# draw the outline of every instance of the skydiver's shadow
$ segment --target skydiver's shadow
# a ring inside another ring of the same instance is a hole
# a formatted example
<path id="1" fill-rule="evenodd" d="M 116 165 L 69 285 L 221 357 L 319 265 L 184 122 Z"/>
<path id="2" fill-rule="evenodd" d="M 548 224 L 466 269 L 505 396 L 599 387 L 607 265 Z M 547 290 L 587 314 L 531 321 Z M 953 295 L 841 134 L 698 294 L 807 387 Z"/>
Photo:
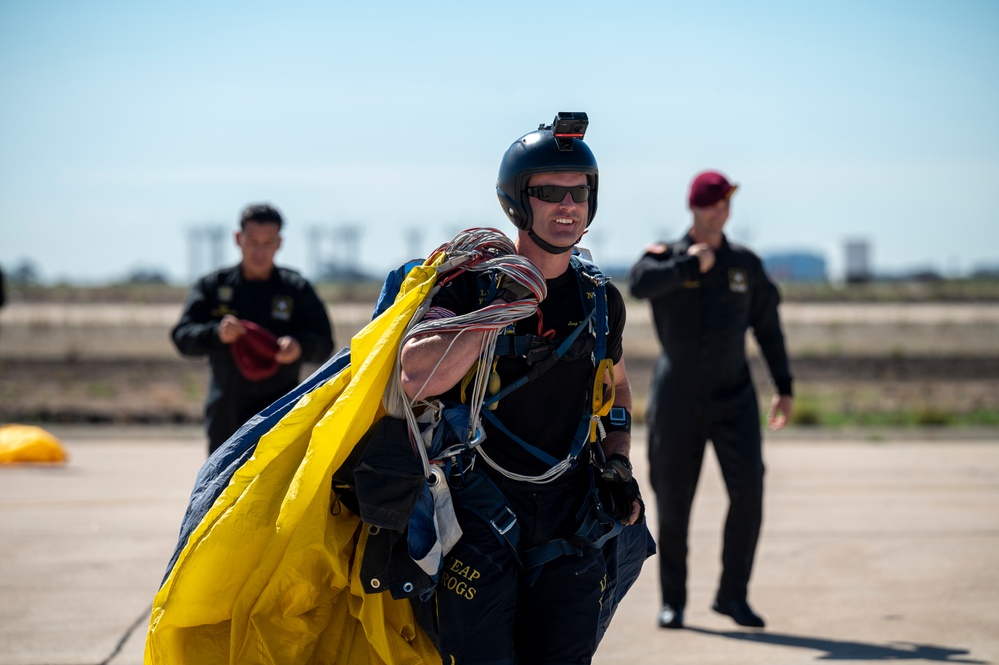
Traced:
<path id="1" fill-rule="evenodd" d="M 890 661 L 919 660 L 948 663 L 958 663 L 974 665 L 988 665 L 988 661 L 956 657 L 968 655 L 970 650 L 933 645 L 904 642 L 895 642 L 883 645 L 767 632 L 720 631 L 694 627 L 687 625 L 686 630 L 699 633 L 763 644 L 816 650 L 824 653 L 818 656 L 816 660 L 867 661 L 883 660 Z"/>

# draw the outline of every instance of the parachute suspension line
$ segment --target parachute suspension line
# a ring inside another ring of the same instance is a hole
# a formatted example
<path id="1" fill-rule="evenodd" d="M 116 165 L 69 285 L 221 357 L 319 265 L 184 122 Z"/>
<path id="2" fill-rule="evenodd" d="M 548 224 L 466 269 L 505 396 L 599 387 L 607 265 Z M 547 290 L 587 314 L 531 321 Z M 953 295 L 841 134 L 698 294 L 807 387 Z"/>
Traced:
<path id="1" fill-rule="evenodd" d="M 473 377 L 468 442 L 480 440 L 480 413 L 487 391 L 498 336 L 504 328 L 537 312 L 539 303 L 547 296 L 547 286 L 543 274 L 530 260 L 517 254 L 515 244 L 497 229 L 476 228 L 463 231 L 433 252 L 423 265 L 436 264 L 437 284 L 409 322 L 398 351 L 396 371 L 386 394 L 386 411 L 397 417 L 403 411 L 408 424 L 412 441 L 418 449 L 426 476 L 431 474 L 430 464 L 414 410 L 416 406 L 434 406 L 425 399 L 409 400 L 401 384 L 401 351 L 406 342 L 414 337 L 432 334 L 455 334 L 419 392 L 430 382 L 461 334 L 471 331 L 483 332 Z M 438 289 L 463 271 L 487 273 L 512 280 L 528 288 L 536 298 L 509 302 L 498 301 L 468 313 L 451 317 L 423 320 Z"/>
<path id="2" fill-rule="evenodd" d="M 407 398 L 401 383 L 401 371 L 397 371 L 395 380 L 390 383 L 398 386 L 397 392 L 401 400 L 410 435 L 411 442 L 416 449 L 420 457 L 425 476 L 429 478 L 431 474 L 431 468 L 425 444 L 422 439 L 420 427 L 413 406 L 422 404 L 430 408 L 436 408 L 435 405 L 423 399 L 419 399 L 411 401 Z M 433 376 L 463 331 L 459 331 L 451 341 L 432 371 L 418 392 L 422 392 Z M 400 345 L 396 366 L 401 367 L 401 353 L 402 345 Z M 426 300 L 430 302 L 430 296 Z"/>
<path id="3" fill-rule="evenodd" d="M 488 465 L 507 478 L 518 481 L 536 484 L 545 484 L 555 480 L 571 468 L 574 459 L 570 457 L 559 462 L 551 467 L 543 474 L 532 476 L 515 473 L 506 469 L 488 457 L 484 450 L 480 448 L 478 453 L 485 461 Z"/>
<path id="4" fill-rule="evenodd" d="M 444 281 L 448 281 L 461 272 L 453 270 L 462 263 L 473 263 L 492 257 L 517 253 L 512 241 L 498 230 L 490 228 L 471 228 L 458 233 L 453 239 L 435 249 L 424 263 L 430 266 L 442 253 L 446 258 L 437 268 L 439 277 Z"/>
<path id="5" fill-rule="evenodd" d="M 499 333 L 499 328 L 485 333 L 482 337 L 476 369 L 472 384 L 473 388 L 469 404 L 471 404 L 467 440 L 474 441 L 480 428 L 481 414 L 481 408 L 487 393 L 491 372 L 496 343 Z"/>

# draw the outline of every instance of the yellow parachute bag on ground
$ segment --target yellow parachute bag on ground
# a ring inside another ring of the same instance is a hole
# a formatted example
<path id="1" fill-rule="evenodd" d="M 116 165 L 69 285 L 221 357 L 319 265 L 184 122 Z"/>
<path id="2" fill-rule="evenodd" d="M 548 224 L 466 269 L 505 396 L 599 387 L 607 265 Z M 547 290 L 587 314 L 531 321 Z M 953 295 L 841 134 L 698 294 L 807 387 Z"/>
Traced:
<path id="1" fill-rule="evenodd" d="M 441 662 L 435 647 L 416 622 L 409 601 L 393 599 L 389 593 L 365 594 L 358 577 L 367 534 L 358 517 L 345 510 L 331 517 L 331 477 L 364 434 L 383 413 L 382 398 L 395 365 L 399 345 L 411 318 L 437 281 L 434 265 L 412 269 L 392 306 L 351 340 L 350 364 L 327 381 L 299 398 L 290 411 L 263 435 L 252 452 L 191 531 L 154 600 L 145 653 L 145 665 L 280 664 L 414 665 Z"/>
<path id="2" fill-rule="evenodd" d="M 0 464 L 21 463 L 61 463 L 66 461 L 67 457 L 66 452 L 61 442 L 58 438 L 41 428 L 35 426 L 11 424 L 0 426 Z"/>

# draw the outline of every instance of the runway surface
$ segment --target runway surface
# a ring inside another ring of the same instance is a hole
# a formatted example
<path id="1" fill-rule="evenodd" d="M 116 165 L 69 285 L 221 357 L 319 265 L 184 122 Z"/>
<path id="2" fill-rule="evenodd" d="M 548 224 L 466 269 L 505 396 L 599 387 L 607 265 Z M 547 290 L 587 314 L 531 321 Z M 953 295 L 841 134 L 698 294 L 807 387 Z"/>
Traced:
<path id="1" fill-rule="evenodd" d="M 652 558 L 618 613 L 594 660 L 597 665 L 722 664 L 788 664 L 836 661 L 875 663 L 898 660 L 916 663 L 999 663 L 999 446 L 991 434 L 950 436 L 943 431 L 917 437 L 898 432 L 872 440 L 787 431 L 767 440 L 766 518 L 749 599 L 769 623 L 764 631 L 744 629 L 709 610 L 719 572 L 720 536 L 727 502 L 713 456 L 706 461 L 692 521 L 687 630 L 659 630 L 654 621 L 659 606 L 656 561 Z M 69 449 L 70 461 L 64 467 L 0 466 L 0 665 L 136 665 L 141 662 L 149 606 L 174 546 L 183 511 L 205 450 L 201 432 L 195 427 L 51 427 Z M 646 479 L 644 433 L 637 431 L 633 458 L 643 483 Z"/>

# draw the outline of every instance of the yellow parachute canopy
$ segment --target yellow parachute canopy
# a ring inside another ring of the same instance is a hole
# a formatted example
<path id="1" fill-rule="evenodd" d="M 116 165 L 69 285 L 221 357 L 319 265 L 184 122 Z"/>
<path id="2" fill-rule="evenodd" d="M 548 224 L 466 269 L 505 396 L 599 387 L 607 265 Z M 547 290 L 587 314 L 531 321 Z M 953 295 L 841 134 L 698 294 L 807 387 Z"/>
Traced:
<path id="1" fill-rule="evenodd" d="M 61 442 L 58 438 L 41 428 L 33 426 L 13 424 L 0 426 L 0 464 L 32 462 L 33 463 L 61 463 L 67 461 L 67 454 Z"/>
<path id="2" fill-rule="evenodd" d="M 395 601 L 388 593 L 365 594 L 358 576 L 367 535 L 359 519 L 344 508 L 331 517 L 331 477 L 369 427 L 383 414 L 382 400 L 406 326 L 436 281 L 436 268 L 430 264 L 411 270 L 393 306 L 351 339 L 351 364 L 323 384 L 301 397 L 289 413 L 261 438 L 251 458 L 239 469 L 190 536 L 154 600 L 144 659 L 146 665 L 280 664 L 411 665 L 441 662 L 435 647 L 416 622 L 409 601 Z"/>

